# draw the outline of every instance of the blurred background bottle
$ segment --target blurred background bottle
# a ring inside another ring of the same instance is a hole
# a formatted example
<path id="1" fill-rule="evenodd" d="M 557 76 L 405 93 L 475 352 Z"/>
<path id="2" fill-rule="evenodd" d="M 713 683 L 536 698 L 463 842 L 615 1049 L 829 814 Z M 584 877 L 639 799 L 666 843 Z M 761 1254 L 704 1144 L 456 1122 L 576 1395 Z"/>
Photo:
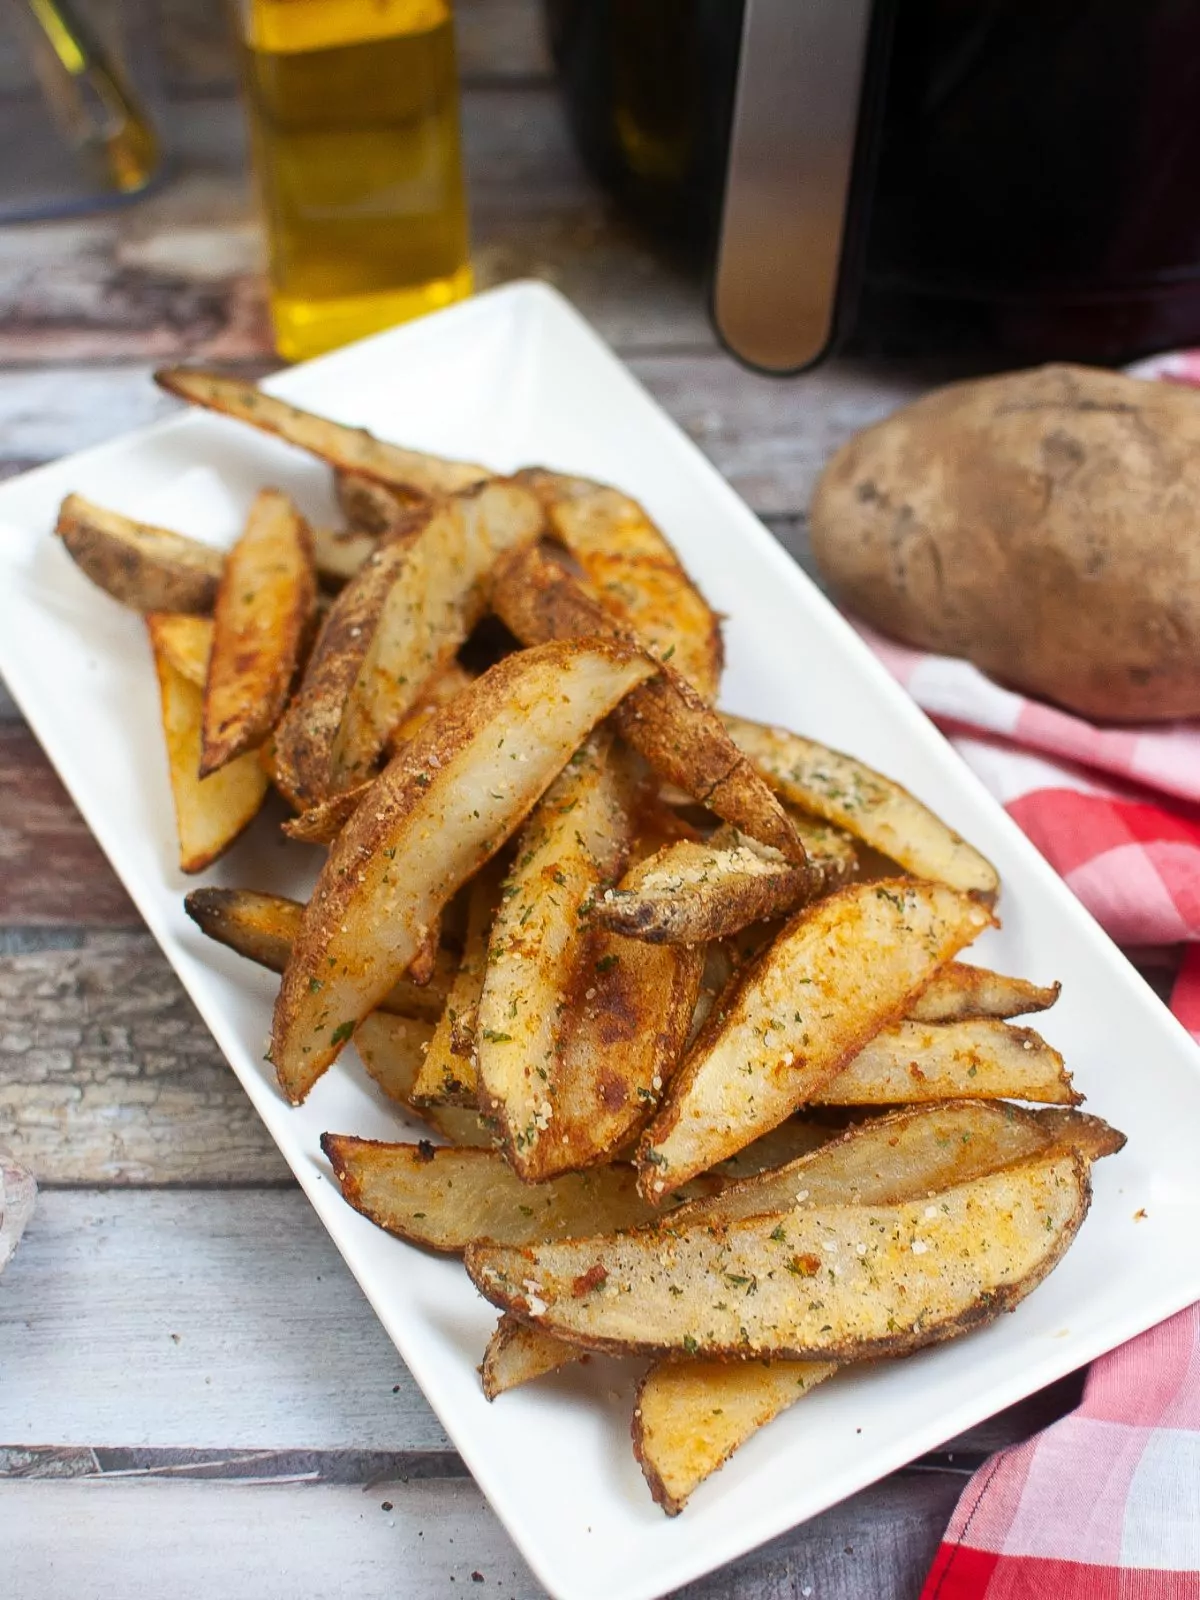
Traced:
<path id="1" fill-rule="evenodd" d="M 302 359 L 465 297 L 471 288 L 453 26 L 449 0 L 241 0 L 238 13 L 254 160 L 267 234 L 271 301 L 277 348 L 288 359 Z"/>

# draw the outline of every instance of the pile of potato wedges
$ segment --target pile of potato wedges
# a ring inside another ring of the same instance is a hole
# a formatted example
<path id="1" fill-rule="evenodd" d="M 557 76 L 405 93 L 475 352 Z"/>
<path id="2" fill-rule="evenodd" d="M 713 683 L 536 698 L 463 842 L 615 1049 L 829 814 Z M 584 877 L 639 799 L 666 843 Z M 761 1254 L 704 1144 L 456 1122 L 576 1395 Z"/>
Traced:
<path id="1" fill-rule="evenodd" d="M 642 1360 L 633 1442 L 654 1498 L 671 1514 L 746 1438 L 840 1368 L 947 1340 L 1012 1309 L 1061 1259 L 1088 1211 L 1091 1162 L 1122 1147 L 1122 1135 L 1083 1112 L 1061 1055 L 1016 1018 L 1051 1007 L 1059 991 L 957 959 L 994 920 L 999 881 L 992 864 L 911 794 L 847 753 L 716 710 L 722 660 L 719 620 L 645 510 L 618 489 L 534 467 L 507 477 L 385 443 L 218 373 L 181 368 L 158 375 L 169 392 L 306 449 L 333 467 L 344 528 L 311 528 L 284 493 L 264 487 L 227 554 L 69 496 L 56 529 L 77 565 L 109 594 L 145 616 L 157 670 L 182 870 L 202 871 L 234 841 L 275 789 L 291 809 L 284 832 L 328 852 L 307 905 L 245 888 L 197 887 L 186 907 L 207 935 L 281 975 L 269 1051 L 283 1096 L 299 1104 L 350 1044 L 381 1091 L 438 1139 L 386 1144 L 331 1130 L 322 1144 L 348 1204 L 413 1246 L 460 1255 L 475 1286 L 501 1313 L 480 1372 L 489 1399 L 598 1350 Z"/>

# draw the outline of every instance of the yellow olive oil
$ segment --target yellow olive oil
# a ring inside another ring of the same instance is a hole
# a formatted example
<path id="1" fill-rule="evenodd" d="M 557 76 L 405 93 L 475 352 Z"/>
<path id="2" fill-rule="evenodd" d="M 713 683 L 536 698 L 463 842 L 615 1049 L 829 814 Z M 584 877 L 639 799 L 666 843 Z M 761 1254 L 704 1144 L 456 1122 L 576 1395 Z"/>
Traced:
<path id="1" fill-rule="evenodd" d="M 448 0 L 245 0 L 240 19 L 253 154 L 267 230 L 272 314 L 279 353 L 290 359 L 304 358 L 457 300 L 471 291 L 453 26 Z"/>

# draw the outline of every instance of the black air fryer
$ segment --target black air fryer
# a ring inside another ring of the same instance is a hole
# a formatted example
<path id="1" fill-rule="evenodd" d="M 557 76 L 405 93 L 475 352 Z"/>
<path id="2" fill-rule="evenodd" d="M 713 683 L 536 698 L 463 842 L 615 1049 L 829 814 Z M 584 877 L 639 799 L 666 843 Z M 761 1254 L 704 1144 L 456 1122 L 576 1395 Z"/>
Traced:
<path id="1" fill-rule="evenodd" d="M 749 364 L 780 373 L 811 366 L 847 337 L 876 347 L 973 348 L 1009 362 L 1061 358 L 1110 363 L 1200 339 L 1200 0 L 546 0 L 551 37 L 578 142 L 590 166 L 645 222 L 711 257 L 713 319 L 728 347 Z"/>

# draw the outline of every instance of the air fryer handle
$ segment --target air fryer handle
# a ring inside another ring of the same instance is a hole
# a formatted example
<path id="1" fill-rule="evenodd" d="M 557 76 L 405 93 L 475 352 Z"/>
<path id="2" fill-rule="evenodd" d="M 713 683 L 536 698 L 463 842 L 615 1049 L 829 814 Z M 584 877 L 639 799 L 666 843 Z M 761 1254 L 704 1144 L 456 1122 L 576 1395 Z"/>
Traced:
<path id="1" fill-rule="evenodd" d="M 746 0 L 713 294 L 713 318 L 723 342 L 745 362 L 771 372 L 797 371 L 823 357 L 835 336 L 856 167 L 861 168 L 860 130 L 876 0 Z"/>

